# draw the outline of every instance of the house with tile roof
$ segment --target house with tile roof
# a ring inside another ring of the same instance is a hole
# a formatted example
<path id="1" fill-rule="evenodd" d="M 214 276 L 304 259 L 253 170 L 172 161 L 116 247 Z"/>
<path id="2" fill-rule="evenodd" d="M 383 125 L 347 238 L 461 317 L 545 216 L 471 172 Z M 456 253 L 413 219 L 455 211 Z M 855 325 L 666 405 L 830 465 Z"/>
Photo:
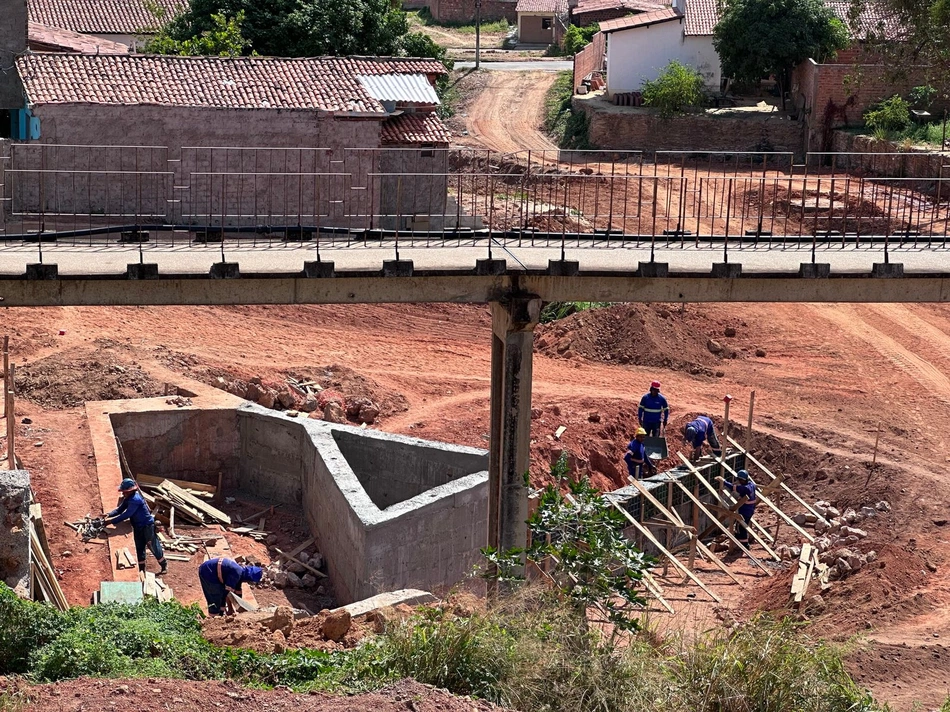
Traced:
<path id="1" fill-rule="evenodd" d="M 606 37 L 606 82 L 608 95 L 640 91 L 644 82 L 654 80 L 671 61 L 677 61 L 697 69 L 703 76 L 710 91 L 719 91 L 721 79 L 721 64 L 712 43 L 712 30 L 715 20 L 710 23 L 707 11 L 710 5 L 715 11 L 715 0 L 674 0 L 674 4 L 655 11 L 635 14 L 601 23 L 600 30 Z"/>
<path id="2" fill-rule="evenodd" d="M 547 45 L 560 43 L 569 23 L 569 13 L 568 0 L 518 0 L 516 7 L 518 34 L 519 42 L 526 44 L 542 44 Z"/>
<path id="3" fill-rule="evenodd" d="M 162 22 L 172 18 L 187 8 L 187 0 L 87 0 L 27 0 L 29 20 L 40 25 L 99 38 L 134 48 L 139 40 L 154 33 Z"/>
<path id="4" fill-rule="evenodd" d="M 277 222 L 293 220 L 295 212 L 324 216 L 328 223 L 345 225 L 358 197 L 360 215 L 407 216 L 442 211 L 446 197 L 445 177 L 438 191 L 428 181 L 422 190 L 411 178 L 399 184 L 405 199 L 385 209 L 380 196 L 390 196 L 384 174 L 388 171 L 409 174 L 446 174 L 444 163 L 450 135 L 435 112 L 439 102 L 434 83 L 446 71 L 442 63 L 429 59 L 361 57 L 283 58 L 29 53 L 15 60 L 27 109 L 38 124 L 38 138 L 47 145 L 130 147 L 160 147 L 163 158 L 143 172 L 173 175 L 173 179 L 159 181 L 166 195 L 169 214 L 158 216 L 172 223 L 197 218 L 201 202 L 216 201 L 204 214 L 261 217 Z M 102 204 L 103 212 L 136 212 L 136 207 Z M 69 158 L 61 157 L 54 167 L 60 171 L 70 170 Z M 288 210 L 286 201 L 292 198 L 298 207 Z M 102 187 L 103 202 L 110 192 Z M 88 207 L 73 206 L 83 214 Z"/>

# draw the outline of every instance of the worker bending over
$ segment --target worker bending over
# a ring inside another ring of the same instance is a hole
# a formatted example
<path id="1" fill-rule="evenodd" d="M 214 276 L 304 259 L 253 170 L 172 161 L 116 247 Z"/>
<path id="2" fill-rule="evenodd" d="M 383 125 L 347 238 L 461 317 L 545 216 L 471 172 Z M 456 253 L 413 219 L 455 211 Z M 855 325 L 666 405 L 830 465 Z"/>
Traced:
<path id="1" fill-rule="evenodd" d="M 707 441 L 715 457 L 721 457 L 722 451 L 719 441 L 717 437 L 712 419 L 705 415 L 701 415 L 686 425 L 684 431 L 684 437 L 686 441 L 693 449 L 691 459 L 695 460 L 699 458 L 702 453 L 702 446 Z"/>
<path id="2" fill-rule="evenodd" d="M 644 472 L 649 470 L 650 474 L 656 474 L 656 467 L 648 457 L 646 451 L 643 441 L 647 431 L 641 427 L 635 432 L 635 437 L 628 445 L 624 457 L 628 469 L 628 473 L 631 479 L 640 479 L 644 476 Z"/>
<path id="3" fill-rule="evenodd" d="M 734 491 L 737 496 L 738 514 L 742 517 L 742 521 L 736 521 L 735 526 L 737 540 L 745 547 L 749 548 L 749 529 L 758 502 L 756 486 L 745 469 L 741 469 L 736 473 L 737 478 L 735 483 L 727 481 L 721 476 L 714 478 L 721 482 L 726 489 Z"/>
<path id="4" fill-rule="evenodd" d="M 647 436 L 656 437 L 661 436 L 667 424 L 669 416 L 669 408 L 666 398 L 660 394 L 660 382 L 654 380 L 650 386 L 649 392 L 642 396 L 638 408 L 638 418 L 640 425 L 646 432 Z"/>
<path id="5" fill-rule="evenodd" d="M 129 478 L 122 480 L 118 489 L 123 498 L 118 507 L 106 514 L 104 520 L 106 524 L 115 524 L 129 518 L 132 527 L 139 571 L 144 573 L 146 569 L 146 548 L 150 548 L 161 568 L 159 575 L 167 574 L 167 563 L 164 557 L 163 548 L 155 530 L 155 520 L 135 481 Z"/>
<path id="6" fill-rule="evenodd" d="M 257 566 L 244 566 L 229 558 L 221 557 L 208 560 L 200 565 L 198 571 L 199 579 L 206 601 L 209 615 L 213 616 L 222 615 L 226 612 L 227 594 L 232 593 L 238 596 L 242 596 L 242 583 L 247 582 L 256 584 L 260 582 L 263 576 L 263 570 Z"/>

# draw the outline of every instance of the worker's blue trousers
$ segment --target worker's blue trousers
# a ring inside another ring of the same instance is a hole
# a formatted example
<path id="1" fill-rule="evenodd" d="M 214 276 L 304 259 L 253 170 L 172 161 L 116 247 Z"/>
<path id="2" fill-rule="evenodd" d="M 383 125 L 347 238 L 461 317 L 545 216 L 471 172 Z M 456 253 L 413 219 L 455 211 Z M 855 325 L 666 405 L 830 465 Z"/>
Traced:
<path id="1" fill-rule="evenodd" d="M 199 579 L 207 605 L 209 615 L 213 616 L 218 615 L 223 615 L 225 611 L 225 606 L 227 591 L 224 585 L 216 581 L 209 582 L 199 576 Z"/>

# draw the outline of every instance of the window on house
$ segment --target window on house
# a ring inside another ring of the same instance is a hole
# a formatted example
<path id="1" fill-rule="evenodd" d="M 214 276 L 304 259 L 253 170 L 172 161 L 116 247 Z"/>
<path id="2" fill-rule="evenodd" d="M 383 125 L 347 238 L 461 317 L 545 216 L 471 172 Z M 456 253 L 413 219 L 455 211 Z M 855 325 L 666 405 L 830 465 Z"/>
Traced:
<path id="1" fill-rule="evenodd" d="M 9 110 L 0 109 L 0 138 L 12 138 L 12 116 L 13 112 Z"/>
<path id="2" fill-rule="evenodd" d="M 542 29 L 546 30 L 550 30 L 552 27 L 552 20 L 549 18 L 543 18 L 542 21 Z"/>
<path id="3" fill-rule="evenodd" d="M 433 144 L 429 143 L 423 143 L 423 150 L 421 150 L 420 155 L 423 158 L 429 158 L 434 157 L 434 148 Z"/>

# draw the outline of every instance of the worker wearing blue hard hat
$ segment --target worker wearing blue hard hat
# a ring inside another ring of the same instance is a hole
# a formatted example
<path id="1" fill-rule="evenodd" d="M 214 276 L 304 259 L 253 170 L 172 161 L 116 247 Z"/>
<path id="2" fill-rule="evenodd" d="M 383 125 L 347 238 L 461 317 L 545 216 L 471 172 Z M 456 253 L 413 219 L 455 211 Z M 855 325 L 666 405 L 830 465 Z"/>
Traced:
<path id="1" fill-rule="evenodd" d="M 691 457 L 695 460 L 701 455 L 703 443 L 708 442 L 714 456 L 721 457 L 722 451 L 719 441 L 717 437 L 712 419 L 702 414 L 692 421 L 686 424 L 683 432 L 685 441 L 691 446 L 692 450 Z"/>
<path id="2" fill-rule="evenodd" d="M 128 519 L 132 526 L 139 571 L 144 573 L 146 569 L 146 549 L 150 548 L 161 567 L 159 575 L 167 573 L 167 562 L 164 557 L 163 548 L 155 530 L 155 520 L 149 509 L 148 505 L 140 492 L 134 479 L 126 478 L 119 484 L 118 491 L 122 494 L 122 499 L 117 508 L 106 514 L 104 520 L 106 524 L 115 524 Z"/>
<path id="3" fill-rule="evenodd" d="M 219 557 L 207 561 L 201 564 L 198 569 L 199 579 L 206 601 L 209 615 L 223 615 L 227 609 L 227 597 L 230 592 L 241 597 L 243 582 L 259 584 L 263 577 L 263 571 L 261 567 L 244 565 L 238 563 L 232 559 L 224 557 Z"/>
<path id="4" fill-rule="evenodd" d="M 721 482 L 725 488 L 735 493 L 738 499 L 737 506 L 737 512 L 742 519 L 735 523 L 736 538 L 744 547 L 749 548 L 749 529 L 758 502 L 757 489 L 747 470 L 741 468 L 736 474 L 735 482 L 728 481 L 719 475 L 715 479 Z"/>

